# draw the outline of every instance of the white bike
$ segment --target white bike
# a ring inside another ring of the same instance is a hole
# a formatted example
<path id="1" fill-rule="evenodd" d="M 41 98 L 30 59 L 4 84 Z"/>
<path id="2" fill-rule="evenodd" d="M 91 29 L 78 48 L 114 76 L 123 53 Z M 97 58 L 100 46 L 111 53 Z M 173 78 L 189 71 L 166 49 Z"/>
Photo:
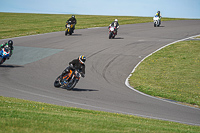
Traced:
<path id="1" fill-rule="evenodd" d="M 161 18 L 159 16 L 155 15 L 153 18 L 154 22 L 154 27 L 159 27 L 161 23 Z"/>

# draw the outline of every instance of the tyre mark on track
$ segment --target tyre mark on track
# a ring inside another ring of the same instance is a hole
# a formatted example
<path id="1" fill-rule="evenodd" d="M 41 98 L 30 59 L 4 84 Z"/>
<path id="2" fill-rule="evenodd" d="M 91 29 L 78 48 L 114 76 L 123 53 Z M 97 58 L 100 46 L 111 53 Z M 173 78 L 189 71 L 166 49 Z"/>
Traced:
<path id="1" fill-rule="evenodd" d="M 102 74 L 104 79 L 109 83 L 110 83 L 106 77 L 106 74 L 105 76 L 107 69 L 110 65 L 116 58 L 120 56 L 121 55 L 118 55 L 116 56 L 104 67 L 103 72 Z"/>
<path id="2" fill-rule="evenodd" d="M 110 48 L 111 47 L 106 47 L 108 48 L 105 48 L 94 53 L 88 56 L 87 58 L 89 58 L 98 54 L 99 53 L 100 53 Z M 92 65 L 92 70 L 95 70 L 96 73 L 98 73 L 93 64 Z"/>
<path id="3" fill-rule="evenodd" d="M 105 48 L 92 54 L 87 57 L 88 58 L 89 58 L 105 50 L 109 48 Z"/>

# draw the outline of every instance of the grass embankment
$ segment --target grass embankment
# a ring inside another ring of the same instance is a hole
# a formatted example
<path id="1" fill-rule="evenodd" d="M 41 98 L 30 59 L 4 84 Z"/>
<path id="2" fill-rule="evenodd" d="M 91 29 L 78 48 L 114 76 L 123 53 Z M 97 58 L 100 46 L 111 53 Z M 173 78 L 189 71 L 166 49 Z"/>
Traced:
<path id="1" fill-rule="evenodd" d="M 65 29 L 65 23 L 71 16 L 72 15 L 58 14 L 36 14 L 16 13 L 1 13 L 0 11 L 0 19 L 1 17 L 0 26 L 0 39 L 23 36 L 38 34 L 53 32 L 60 31 L 64 31 Z M 127 24 L 144 23 L 149 22 L 153 22 L 152 17 L 143 17 L 123 16 L 105 16 L 85 15 L 76 15 L 77 22 L 76 29 L 81 29 L 95 27 L 101 27 L 108 26 L 116 17 L 119 21 L 119 24 L 122 25 Z M 171 20 L 179 20 L 181 19 L 163 18 L 162 21 Z"/>
<path id="2" fill-rule="evenodd" d="M 16 132 L 14 133 L 33 132 L 46 132 L 50 133 L 63 132 L 79 132 L 77 133 L 84 132 L 89 133 L 91 132 L 96 133 L 100 132 L 107 133 L 137 132 L 144 133 L 167 133 L 171 132 L 176 133 L 196 133 L 200 131 L 200 127 L 165 121 L 142 118 L 130 115 L 126 115 L 109 113 L 97 111 L 86 110 L 75 108 L 68 108 L 66 107 L 47 104 L 29 101 L 13 98 L 0 97 L 0 132 L 7 133 Z"/>
<path id="3" fill-rule="evenodd" d="M 187 103 L 200 106 L 200 68 L 199 70 L 200 63 L 200 50 L 199 48 L 200 44 L 200 40 L 190 40 L 176 43 L 169 46 L 155 53 L 144 60 L 136 69 L 129 80 L 131 86 L 138 90 L 150 95 L 157 96 L 178 101 Z"/>

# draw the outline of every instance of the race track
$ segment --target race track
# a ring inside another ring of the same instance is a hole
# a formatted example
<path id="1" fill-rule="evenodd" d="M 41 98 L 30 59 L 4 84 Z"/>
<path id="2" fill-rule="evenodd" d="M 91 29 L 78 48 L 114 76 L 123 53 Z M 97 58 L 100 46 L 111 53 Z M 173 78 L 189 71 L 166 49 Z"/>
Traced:
<path id="1" fill-rule="evenodd" d="M 126 79 L 136 64 L 146 56 L 161 47 L 167 44 L 181 39 L 200 34 L 200 20 L 183 20 L 181 21 L 169 21 L 163 22 L 161 27 L 154 28 L 152 23 L 148 23 L 125 25 L 121 25 L 116 39 L 108 40 L 108 34 L 107 27 L 96 28 L 76 30 L 72 36 L 64 36 L 64 32 L 59 32 L 15 38 L 12 38 L 15 47 L 13 56 L 0 67 L 0 96 L 13 97 L 29 100 L 42 102 L 65 106 L 79 107 L 81 108 L 95 110 L 136 115 L 146 117 L 172 121 L 200 126 L 200 109 L 189 107 L 160 100 L 142 95 L 128 88 L 124 83 Z M 87 59 L 86 64 L 86 77 L 81 79 L 74 90 L 70 91 L 59 88 L 54 88 L 53 83 L 56 78 L 67 66 L 71 60 L 76 58 L 81 54 L 85 55 Z M 1 44 L 9 39 L 0 40 Z"/>

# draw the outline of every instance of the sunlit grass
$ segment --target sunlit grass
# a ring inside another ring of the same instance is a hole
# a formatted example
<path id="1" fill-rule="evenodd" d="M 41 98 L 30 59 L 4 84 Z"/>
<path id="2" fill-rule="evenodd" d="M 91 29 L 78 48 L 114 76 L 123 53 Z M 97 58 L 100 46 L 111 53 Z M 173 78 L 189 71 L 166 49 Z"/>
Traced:
<path id="1" fill-rule="evenodd" d="M 2 39 L 14 37 L 31 35 L 38 34 L 47 33 L 51 32 L 64 31 L 65 29 L 65 23 L 71 16 L 72 15 L 58 14 L 38 14 L 18 13 L 1 13 L 0 11 L 0 19 L 1 17 L 0 26 L 0 39 Z M 141 23 L 152 22 L 152 17 L 143 17 L 123 16 L 105 16 L 85 15 L 76 15 L 77 22 L 76 29 L 82 29 L 94 27 L 101 27 L 108 26 L 116 17 L 119 21 L 120 25 L 129 24 Z M 166 18 L 161 19 L 164 21 L 169 20 L 176 20 L 178 19 Z"/>
<path id="2" fill-rule="evenodd" d="M 189 40 L 191 41 L 186 41 L 173 44 L 155 53 L 149 57 L 144 60 L 137 68 L 130 79 L 130 83 L 134 88 L 151 95 L 156 96 L 162 97 L 191 104 L 200 106 L 200 68 L 199 70 L 200 62 L 200 41 L 195 41 Z"/>
<path id="3" fill-rule="evenodd" d="M 106 133 L 120 133 L 125 132 L 158 133 L 167 133 L 171 132 L 176 133 L 181 133 L 179 132 L 186 133 L 190 132 L 192 133 L 196 133 L 200 131 L 200 126 L 195 126 L 187 125 L 173 122 L 143 118 L 135 116 L 130 115 L 126 115 L 114 113 L 110 113 L 98 111 L 87 110 L 76 108 L 66 107 L 41 103 L 13 98 L 1 97 L 0 95 L 0 132 L 5 133 L 9 133 L 13 132 L 18 133 L 29 132 L 43 132 L 45 133 L 70 132 L 101 133 L 99 132 Z"/>

